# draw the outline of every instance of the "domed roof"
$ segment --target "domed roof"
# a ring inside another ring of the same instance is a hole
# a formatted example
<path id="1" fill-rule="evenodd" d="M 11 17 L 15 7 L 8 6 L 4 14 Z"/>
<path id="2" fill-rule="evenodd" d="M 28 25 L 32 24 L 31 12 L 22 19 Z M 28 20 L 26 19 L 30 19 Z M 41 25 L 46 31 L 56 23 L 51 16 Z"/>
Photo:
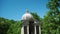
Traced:
<path id="1" fill-rule="evenodd" d="M 26 13 L 22 16 L 22 20 L 29 20 L 33 19 L 33 17 L 29 12 L 28 14 L 28 10 L 26 10 Z"/>

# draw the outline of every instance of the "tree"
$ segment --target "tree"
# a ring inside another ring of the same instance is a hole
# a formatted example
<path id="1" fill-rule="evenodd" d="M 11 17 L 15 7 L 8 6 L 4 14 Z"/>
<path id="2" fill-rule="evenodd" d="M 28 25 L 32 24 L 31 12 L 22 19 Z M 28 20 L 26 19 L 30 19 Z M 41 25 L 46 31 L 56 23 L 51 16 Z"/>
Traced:
<path id="1" fill-rule="evenodd" d="M 21 27 L 20 26 L 21 22 L 19 21 L 10 20 L 5 18 L 0 17 L 0 34 L 20 34 L 20 29 Z"/>
<path id="2" fill-rule="evenodd" d="M 21 25 L 20 27 L 21 22 L 19 21 L 17 21 L 13 24 L 11 24 L 7 33 L 8 34 L 21 34 Z"/>
<path id="3" fill-rule="evenodd" d="M 0 17 L 0 34 L 7 34 L 8 28 L 9 30 L 9 25 L 11 24 L 9 20 L 4 18 Z"/>
<path id="4" fill-rule="evenodd" d="M 40 21 L 40 17 L 36 14 L 38 13 L 35 13 L 31 12 L 31 13 L 33 17 L 34 18 L 38 20 L 39 21 Z"/>
<path id="5" fill-rule="evenodd" d="M 47 2 L 47 7 L 49 10 L 45 16 L 43 20 L 42 29 L 42 34 L 60 34 L 60 9 L 59 11 L 60 3 L 57 1 L 59 0 L 49 0 L 48 4 Z"/>

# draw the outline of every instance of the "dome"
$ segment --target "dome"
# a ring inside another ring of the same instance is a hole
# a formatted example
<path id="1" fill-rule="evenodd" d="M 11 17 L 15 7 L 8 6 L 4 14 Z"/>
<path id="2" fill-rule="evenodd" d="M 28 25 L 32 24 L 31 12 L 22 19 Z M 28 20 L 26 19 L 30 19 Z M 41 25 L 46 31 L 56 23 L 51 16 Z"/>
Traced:
<path id="1" fill-rule="evenodd" d="M 29 20 L 33 19 L 33 17 L 30 13 L 29 14 L 27 10 L 26 13 L 22 16 L 22 20 Z"/>

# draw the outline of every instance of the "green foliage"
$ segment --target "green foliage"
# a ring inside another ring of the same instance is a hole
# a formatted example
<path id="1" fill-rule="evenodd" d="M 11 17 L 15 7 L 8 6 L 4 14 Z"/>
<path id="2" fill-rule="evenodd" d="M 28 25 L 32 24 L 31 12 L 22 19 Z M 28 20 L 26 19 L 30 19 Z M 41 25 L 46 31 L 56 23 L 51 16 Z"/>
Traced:
<path id="1" fill-rule="evenodd" d="M 60 34 L 60 12 L 58 7 L 60 7 L 58 1 L 59 0 L 50 0 L 47 4 L 47 8 L 48 6 L 49 10 L 45 16 L 43 20 L 42 29 L 42 34 Z"/>
<path id="2" fill-rule="evenodd" d="M 0 16 L 0 34 L 8 34 L 6 33 L 9 28 L 9 26 L 10 24 L 8 19 L 2 18 Z"/>
<path id="3" fill-rule="evenodd" d="M 21 27 L 20 26 L 21 23 L 19 22 L 21 21 L 17 22 L 13 24 L 11 24 L 11 26 L 9 28 L 8 32 L 6 33 L 11 34 L 20 34 L 21 31 L 20 30 Z"/>
<path id="4" fill-rule="evenodd" d="M 20 28 L 21 21 L 16 21 L 7 19 L 0 17 L 0 34 L 20 34 L 21 31 L 20 30 L 21 26 Z"/>
<path id="5" fill-rule="evenodd" d="M 36 14 L 38 13 L 35 13 L 31 12 L 32 16 L 39 21 L 40 21 L 40 17 Z"/>

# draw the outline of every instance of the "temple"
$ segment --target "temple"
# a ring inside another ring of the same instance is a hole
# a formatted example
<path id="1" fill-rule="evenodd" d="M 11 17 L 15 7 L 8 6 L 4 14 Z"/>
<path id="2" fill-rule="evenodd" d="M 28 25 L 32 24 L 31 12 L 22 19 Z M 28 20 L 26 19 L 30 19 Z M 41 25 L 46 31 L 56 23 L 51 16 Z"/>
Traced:
<path id="1" fill-rule="evenodd" d="M 22 23 L 21 28 L 21 34 L 41 34 L 41 26 L 39 21 L 33 18 L 33 17 L 28 11 L 27 9 L 26 12 L 22 17 L 22 21 L 21 19 Z"/>

